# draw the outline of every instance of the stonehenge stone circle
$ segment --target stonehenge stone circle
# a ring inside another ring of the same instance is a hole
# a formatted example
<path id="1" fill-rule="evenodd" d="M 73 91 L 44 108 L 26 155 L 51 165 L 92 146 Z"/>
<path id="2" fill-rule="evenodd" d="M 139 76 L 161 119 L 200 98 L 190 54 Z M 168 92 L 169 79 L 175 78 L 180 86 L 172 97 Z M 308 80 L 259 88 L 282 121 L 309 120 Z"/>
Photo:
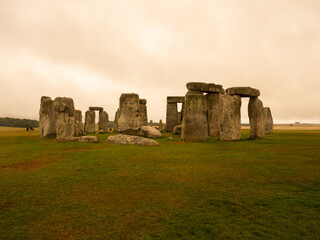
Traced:
<path id="1" fill-rule="evenodd" d="M 118 135 L 109 136 L 106 142 L 112 144 L 118 144 L 133 145 L 137 145 L 150 146 L 159 145 L 159 143 L 154 140 L 141 137 L 137 136 L 128 135 L 122 134 L 116 134 Z"/>
<path id="2" fill-rule="evenodd" d="M 273 120 L 270 108 L 269 107 L 265 107 L 263 111 L 264 111 L 265 127 L 265 132 L 266 134 L 270 134 L 273 133 Z"/>
<path id="3" fill-rule="evenodd" d="M 249 119 L 250 123 L 250 137 L 251 139 L 260 138 L 264 138 L 265 136 L 265 123 L 264 110 L 263 105 L 261 101 L 258 97 L 250 97 L 248 108 Z"/>
<path id="4" fill-rule="evenodd" d="M 241 97 L 237 95 L 231 96 L 233 95 L 221 95 L 220 98 L 220 122 L 219 126 L 220 130 L 220 140 L 223 141 L 239 140 L 241 137 L 241 110 L 240 112 L 241 106 Z"/>
<path id="5" fill-rule="evenodd" d="M 41 101 L 39 115 L 39 135 L 43 137 L 57 136 L 56 135 L 56 130 L 55 126 L 56 122 L 56 118 L 54 108 L 54 99 L 53 101 L 50 97 L 44 96 L 42 98 L 41 96 Z"/>
<path id="6" fill-rule="evenodd" d="M 108 124 L 109 122 L 108 117 L 108 113 L 105 111 L 100 111 L 99 114 L 99 120 L 98 125 L 99 133 L 104 133 L 108 132 Z"/>
<path id="7" fill-rule="evenodd" d="M 54 110 L 56 114 L 56 137 L 57 139 L 62 138 L 74 137 L 75 125 L 75 112 L 74 103 L 72 98 L 60 97 L 56 97 L 54 103 Z"/>
<path id="8" fill-rule="evenodd" d="M 175 126 L 178 125 L 178 117 L 177 104 L 176 102 L 172 103 L 173 102 L 168 102 L 167 104 L 166 121 L 166 131 L 171 132 L 172 132 Z"/>
<path id="9" fill-rule="evenodd" d="M 149 138 L 161 138 L 162 136 L 162 135 L 159 130 L 151 126 L 142 126 L 141 129 L 143 136 Z"/>
<path id="10" fill-rule="evenodd" d="M 148 126 L 147 108 L 146 103 L 147 105 L 147 100 L 145 99 L 140 99 L 140 107 L 141 121 L 141 125 L 144 126 Z"/>
<path id="11" fill-rule="evenodd" d="M 185 97 L 184 115 L 182 125 L 181 137 L 183 141 L 206 141 L 208 138 L 208 134 L 207 111 L 207 105 L 206 98 L 202 92 L 188 91 Z"/>
<path id="12" fill-rule="evenodd" d="M 220 135 L 220 99 L 223 95 L 219 93 L 209 93 L 206 95 L 207 107 L 208 127 L 208 132 L 209 136 L 215 136 L 219 137 Z"/>
<path id="13" fill-rule="evenodd" d="M 260 91 L 257 89 L 249 87 L 234 87 L 226 89 L 226 94 L 229 95 L 238 95 L 242 97 L 256 97 L 260 96 Z"/>
<path id="14" fill-rule="evenodd" d="M 120 105 L 118 111 L 117 109 L 116 118 L 116 126 L 117 130 L 121 133 L 132 135 L 139 135 L 140 133 L 141 124 L 140 101 L 138 94 L 131 93 L 133 94 L 122 94 L 120 97 Z"/>
<path id="15" fill-rule="evenodd" d="M 83 131 L 82 116 L 82 112 L 79 110 L 75 110 L 75 127 L 74 136 L 78 137 L 83 135 Z"/>
<path id="16" fill-rule="evenodd" d="M 95 111 L 91 110 L 87 110 L 89 111 L 86 111 L 85 116 L 85 123 L 84 130 L 85 128 L 85 133 L 95 133 Z"/>

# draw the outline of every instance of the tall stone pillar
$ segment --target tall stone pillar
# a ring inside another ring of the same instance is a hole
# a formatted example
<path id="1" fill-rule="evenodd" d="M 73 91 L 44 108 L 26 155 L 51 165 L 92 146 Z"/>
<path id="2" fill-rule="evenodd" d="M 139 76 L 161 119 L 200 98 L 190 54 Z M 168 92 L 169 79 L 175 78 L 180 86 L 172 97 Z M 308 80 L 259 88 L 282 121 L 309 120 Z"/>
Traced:
<path id="1" fill-rule="evenodd" d="M 93 110 L 88 110 L 87 112 L 86 110 L 85 117 L 85 133 L 95 133 L 95 111 Z"/>
<path id="2" fill-rule="evenodd" d="M 263 105 L 261 101 L 258 97 L 250 97 L 248 108 L 248 112 L 250 124 L 250 137 L 251 139 L 260 138 L 264 138 L 265 136 L 265 121 L 264 114 Z"/>
<path id="3" fill-rule="evenodd" d="M 181 137 L 183 141 L 206 141 L 208 138 L 208 134 L 207 111 L 207 106 L 206 97 L 200 92 L 188 91 L 185 97 L 185 102 L 183 118 L 182 125 Z"/>
<path id="4" fill-rule="evenodd" d="M 162 119 L 160 119 L 159 124 L 159 131 L 163 131 L 163 124 Z"/>
<path id="5" fill-rule="evenodd" d="M 77 136 L 82 136 L 83 134 L 83 129 L 82 116 L 82 112 L 79 110 L 75 110 L 75 129 L 74 136 L 79 137 Z"/>
<path id="6" fill-rule="evenodd" d="M 219 123 L 220 131 L 220 140 L 223 141 L 239 140 L 241 137 L 241 97 L 237 95 L 221 95 L 220 98 L 220 125 Z"/>
<path id="7" fill-rule="evenodd" d="M 220 115 L 220 96 L 223 96 L 219 93 L 208 93 L 206 96 L 208 112 L 208 130 L 209 136 L 214 136 L 219 137 L 220 135 L 220 121 L 219 123 Z"/>
<path id="8" fill-rule="evenodd" d="M 145 99 L 140 99 L 140 109 L 141 121 L 141 125 L 144 126 L 148 126 L 147 108 L 146 103 L 147 105 L 147 100 Z"/>
<path id="9" fill-rule="evenodd" d="M 108 132 L 108 125 L 109 119 L 108 121 L 108 116 L 107 112 L 103 111 L 100 111 L 99 114 L 99 123 L 98 125 L 99 133 L 104 133 Z"/>
<path id="10" fill-rule="evenodd" d="M 69 138 L 74 136 L 75 128 L 75 112 L 74 103 L 72 98 L 60 97 L 56 97 L 58 98 L 55 98 L 54 108 L 56 116 L 57 116 L 56 121 L 55 128 L 56 126 L 56 134 L 58 140 L 60 139 Z"/>
<path id="11" fill-rule="evenodd" d="M 177 103 L 175 102 L 168 102 L 167 104 L 166 121 L 166 131 L 171 132 L 172 132 L 175 126 L 178 125 L 178 118 Z"/>
<path id="12" fill-rule="evenodd" d="M 41 101 L 39 115 L 39 135 L 43 137 L 57 136 L 56 135 L 56 130 L 55 128 L 56 118 L 54 110 L 54 101 L 49 97 L 43 96 L 42 98 L 41 96 Z"/>
<path id="13" fill-rule="evenodd" d="M 273 120 L 270 108 L 269 107 L 265 107 L 264 110 L 265 126 L 265 132 L 266 134 L 270 134 L 273 133 Z"/>

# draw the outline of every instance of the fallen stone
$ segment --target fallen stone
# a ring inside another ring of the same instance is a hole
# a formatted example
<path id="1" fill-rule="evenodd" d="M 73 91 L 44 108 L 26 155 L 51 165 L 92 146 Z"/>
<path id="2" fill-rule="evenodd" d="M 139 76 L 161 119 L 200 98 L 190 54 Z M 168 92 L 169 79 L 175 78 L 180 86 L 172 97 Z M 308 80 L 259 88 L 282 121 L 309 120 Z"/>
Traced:
<path id="1" fill-rule="evenodd" d="M 108 113 L 104 111 L 100 111 L 102 112 L 99 112 L 99 121 L 98 125 L 99 133 L 104 133 L 108 132 L 108 124 L 109 122 L 108 117 Z"/>
<path id="2" fill-rule="evenodd" d="M 74 136 L 75 128 L 75 112 L 74 103 L 72 98 L 60 97 L 56 97 L 54 103 L 54 108 L 56 116 L 56 122 L 55 126 L 56 130 L 56 136 L 58 139 L 61 138 L 67 138 L 72 137 Z"/>
<path id="3" fill-rule="evenodd" d="M 213 83 L 209 83 L 209 84 L 201 82 L 190 82 L 186 84 L 188 91 L 195 91 L 209 93 L 220 93 L 222 90 L 222 85 L 217 85 Z"/>
<path id="4" fill-rule="evenodd" d="M 251 139 L 260 138 L 264 138 L 265 136 L 265 123 L 264 110 L 263 105 L 261 101 L 258 97 L 251 97 L 249 101 L 248 110 L 249 119 L 250 123 L 250 137 Z"/>
<path id="5" fill-rule="evenodd" d="M 161 138 L 162 136 L 161 132 L 157 129 L 153 127 L 149 126 L 142 126 L 141 129 L 143 136 L 149 138 Z"/>
<path id="6" fill-rule="evenodd" d="M 220 130 L 220 140 L 223 141 L 240 140 L 241 136 L 241 97 L 237 95 L 232 96 L 230 95 L 221 95 L 220 98 L 220 122 L 219 126 Z"/>
<path id="7" fill-rule="evenodd" d="M 103 107 L 94 107 L 93 106 L 89 107 L 89 110 L 92 111 L 103 111 L 104 110 Z"/>
<path id="8" fill-rule="evenodd" d="M 77 141 L 80 142 L 94 143 L 98 143 L 98 140 L 96 136 L 83 136 L 79 137 Z"/>
<path id="9" fill-rule="evenodd" d="M 265 107 L 264 110 L 265 126 L 265 133 L 268 134 L 274 133 L 273 132 L 273 128 L 274 128 L 273 124 L 273 120 L 270 108 L 269 107 Z"/>
<path id="10" fill-rule="evenodd" d="M 229 95 L 238 95 L 242 97 L 256 97 L 260 96 L 260 91 L 257 89 L 249 87 L 234 87 L 226 89 L 226 94 Z"/>
<path id="11" fill-rule="evenodd" d="M 84 130 L 85 128 L 85 133 L 95 133 L 95 111 L 91 110 L 87 110 L 89 111 L 86 111 L 85 116 L 85 123 Z"/>
<path id="12" fill-rule="evenodd" d="M 159 145 L 159 143 L 155 141 L 154 140 L 136 136 L 122 134 L 119 134 L 111 136 L 106 140 L 107 143 L 114 144 L 134 145 L 138 145 L 149 146 Z"/>
<path id="13" fill-rule="evenodd" d="M 175 127 L 173 131 L 174 134 L 181 135 L 182 125 L 179 125 L 175 126 Z"/>
<path id="14" fill-rule="evenodd" d="M 185 99 L 184 114 L 183 118 L 182 125 L 181 137 L 183 141 L 206 141 L 208 138 L 208 134 L 207 111 L 207 105 L 205 96 L 201 92 L 188 91 Z"/>
<path id="15" fill-rule="evenodd" d="M 41 101 L 39 115 L 39 135 L 43 137 L 55 137 L 56 135 L 56 131 L 55 127 L 56 121 L 56 116 L 54 110 L 54 101 L 49 97 L 43 96 L 42 98 L 41 96 Z"/>

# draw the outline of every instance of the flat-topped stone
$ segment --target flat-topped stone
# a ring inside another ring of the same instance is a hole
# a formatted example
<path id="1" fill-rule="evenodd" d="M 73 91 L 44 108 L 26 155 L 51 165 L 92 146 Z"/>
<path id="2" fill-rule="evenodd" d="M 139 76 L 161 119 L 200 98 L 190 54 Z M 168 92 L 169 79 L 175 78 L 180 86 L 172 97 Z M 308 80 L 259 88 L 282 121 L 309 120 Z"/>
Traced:
<path id="1" fill-rule="evenodd" d="M 238 95 L 242 97 L 256 97 L 260 96 L 260 91 L 257 89 L 249 87 L 234 87 L 226 89 L 226 94 L 229 95 Z"/>
<path id="2" fill-rule="evenodd" d="M 147 100 L 145 99 L 140 99 L 140 104 L 145 104 L 143 105 L 147 104 Z"/>
<path id="3" fill-rule="evenodd" d="M 104 110 L 103 107 L 97 107 L 91 106 L 90 105 L 89 110 L 94 111 L 103 111 Z"/>
<path id="4" fill-rule="evenodd" d="M 218 84 L 211 83 L 195 82 L 188 82 L 186 86 L 189 91 L 195 91 L 209 93 L 220 93 L 222 90 L 222 85 L 218 85 Z"/>
<path id="5" fill-rule="evenodd" d="M 185 97 L 183 96 L 168 96 L 167 99 L 167 103 L 184 103 Z"/>
<path id="6" fill-rule="evenodd" d="M 107 143 L 114 144 L 133 145 L 137 145 L 150 146 L 159 145 L 159 143 L 151 139 L 149 139 L 141 137 L 128 135 L 122 134 L 116 134 L 118 135 L 109 136 L 107 140 L 106 141 Z"/>

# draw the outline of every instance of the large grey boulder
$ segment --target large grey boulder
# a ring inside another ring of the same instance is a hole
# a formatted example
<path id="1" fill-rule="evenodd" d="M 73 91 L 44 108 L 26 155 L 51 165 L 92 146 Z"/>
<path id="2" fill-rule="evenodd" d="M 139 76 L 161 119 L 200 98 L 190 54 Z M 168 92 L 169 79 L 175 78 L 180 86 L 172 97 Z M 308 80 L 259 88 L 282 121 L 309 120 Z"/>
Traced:
<path id="1" fill-rule="evenodd" d="M 179 125 L 175 126 L 175 127 L 173 131 L 174 134 L 181 135 L 182 125 Z"/>
<path id="2" fill-rule="evenodd" d="M 143 137 L 128 135 L 122 134 L 118 134 L 116 135 L 110 136 L 106 141 L 107 143 L 114 144 L 134 145 L 138 145 L 149 146 L 159 145 L 159 143 L 151 139 L 143 138 Z"/>
<path id="3" fill-rule="evenodd" d="M 141 121 L 141 125 L 144 126 L 148 126 L 147 108 L 147 100 L 145 99 L 140 99 L 140 109 Z"/>
<path id="4" fill-rule="evenodd" d="M 139 135 L 142 122 L 141 124 L 140 104 L 140 100 L 138 94 L 137 94 L 131 93 L 133 94 L 122 94 L 120 98 L 120 106 L 117 112 L 116 117 L 116 121 L 117 131 L 118 131 L 125 134 L 134 135 Z"/>
<path id="5" fill-rule="evenodd" d="M 168 102 L 167 104 L 166 121 L 166 131 L 168 132 L 172 132 L 175 126 L 178 125 L 178 116 L 177 103 L 175 102 Z"/>
<path id="6" fill-rule="evenodd" d="M 265 132 L 266 134 L 270 134 L 273 133 L 273 128 L 274 128 L 272 115 L 271 112 L 270 108 L 269 107 L 265 107 L 264 110 L 265 126 Z"/>
<path id="7" fill-rule="evenodd" d="M 157 129 L 153 127 L 149 126 L 142 126 L 141 129 L 143 136 L 149 138 L 161 138 L 162 136 L 161 132 Z"/>
<path id="8" fill-rule="evenodd" d="M 208 138 L 208 134 L 207 111 L 207 105 L 206 98 L 201 92 L 188 91 L 185 98 L 184 110 L 181 135 L 183 141 L 206 141 Z"/>
<path id="9" fill-rule="evenodd" d="M 256 97 L 260 96 L 260 91 L 257 89 L 249 87 L 234 87 L 226 89 L 226 94 L 229 95 L 238 95 L 242 97 Z"/>
<path id="10" fill-rule="evenodd" d="M 77 136 L 82 136 L 83 134 L 83 129 L 82 116 L 82 112 L 79 110 L 75 110 L 75 129 L 74 136 L 79 137 Z"/>
<path id="11" fill-rule="evenodd" d="M 98 125 L 99 133 L 104 133 L 108 132 L 108 124 L 109 122 L 108 117 L 108 113 L 104 111 L 100 111 L 102 112 L 99 112 L 99 121 Z"/>
<path id="12" fill-rule="evenodd" d="M 211 83 L 195 82 L 188 82 L 186 86 L 189 91 L 195 91 L 207 93 L 220 93 L 222 90 L 222 85 L 218 85 L 218 84 Z"/>
<path id="13" fill-rule="evenodd" d="M 72 98 L 62 97 L 58 97 L 56 98 L 55 99 L 54 106 L 54 110 L 57 117 L 56 118 L 56 137 L 57 139 L 62 138 L 74 137 L 75 127 L 75 112 L 74 103 Z"/>
<path id="14" fill-rule="evenodd" d="M 86 110 L 85 117 L 85 123 L 84 130 L 85 128 L 85 133 L 95 133 L 95 111 L 93 110 L 88 110 L 87 112 Z"/>
<path id="15" fill-rule="evenodd" d="M 220 130 L 220 140 L 223 141 L 239 140 L 241 137 L 241 97 L 237 95 L 232 96 L 230 95 L 221 95 L 220 98 L 220 122 L 219 126 Z"/>
<path id="16" fill-rule="evenodd" d="M 264 110 L 263 105 L 261 101 L 258 97 L 251 97 L 249 101 L 248 108 L 248 112 L 250 124 L 250 137 L 251 139 L 260 138 L 264 138 L 265 136 L 265 123 Z"/>
<path id="17" fill-rule="evenodd" d="M 206 96 L 207 103 L 207 107 L 208 125 L 208 132 L 209 136 L 215 136 L 219 137 L 220 135 L 220 120 L 219 122 L 220 116 L 220 97 L 223 96 L 219 93 L 208 93 Z"/>
<path id="18" fill-rule="evenodd" d="M 54 102 L 50 97 L 44 96 L 41 99 L 39 115 L 39 135 L 43 137 L 57 136 L 56 135 L 56 131 L 55 126 L 56 122 L 56 118 L 54 110 Z"/>

